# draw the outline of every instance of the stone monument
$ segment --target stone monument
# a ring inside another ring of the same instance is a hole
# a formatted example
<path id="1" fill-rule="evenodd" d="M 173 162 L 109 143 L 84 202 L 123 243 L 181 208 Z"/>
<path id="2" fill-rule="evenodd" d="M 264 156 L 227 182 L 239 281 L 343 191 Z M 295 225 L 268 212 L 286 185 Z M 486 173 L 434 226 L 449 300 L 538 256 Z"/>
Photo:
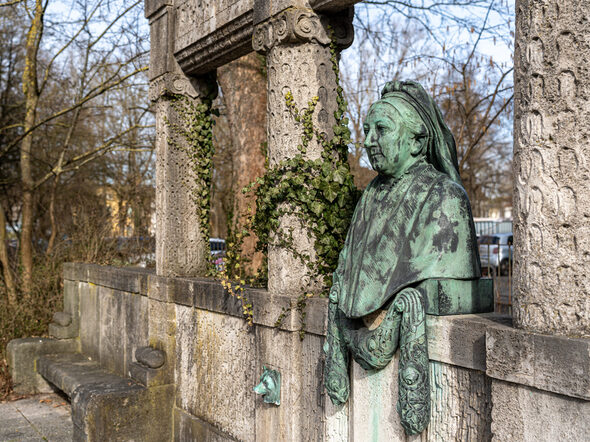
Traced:
<path id="1" fill-rule="evenodd" d="M 283 247 L 269 248 L 269 290 L 246 290 L 253 309 L 250 326 L 243 316 L 243 305 L 216 281 L 202 277 L 209 251 L 194 197 L 195 184 L 181 140 L 173 145 L 170 129 L 183 125 L 174 100 L 200 108 L 216 93 L 215 68 L 254 50 L 267 56 L 269 160 L 273 165 L 296 154 L 299 136 L 283 97 L 290 90 L 297 108 L 304 109 L 312 97 L 319 97 L 313 124 L 329 136 L 335 120 L 337 85 L 329 48 L 330 33 L 342 49 L 352 42 L 352 0 L 145 0 L 145 12 L 151 28 L 150 94 L 156 113 L 156 201 L 157 223 L 156 272 L 78 263 L 64 265 L 64 313 L 55 315 L 49 337 L 14 340 L 8 345 L 8 359 L 16 391 L 27 394 L 59 388 L 71 397 L 77 440 L 347 441 L 387 440 L 402 441 L 578 441 L 590 435 L 590 380 L 589 173 L 590 3 L 585 0 L 516 0 L 514 163 L 515 189 L 515 275 L 514 318 L 493 314 L 463 314 L 487 311 L 489 286 L 478 274 L 466 204 L 458 184 L 452 150 L 424 154 L 411 138 L 402 150 L 390 150 L 397 143 L 378 144 L 378 115 L 415 114 L 407 134 L 422 135 L 422 126 L 437 125 L 438 117 L 424 98 L 425 113 L 407 103 L 415 85 L 392 84 L 367 119 L 369 153 L 376 168 L 389 179 L 378 178 L 363 200 L 396 201 L 389 188 L 414 187 L 395 163 L 433 177 L 431 202 L 443 196 L 453 207 L 413 204 L 422 198 L 417 191 L 400 211 L 370 213 L 365 226 L 360 217 L 369 211 L 361 206 L 353 223 L 353 238 L 369 242 L 379 226 L 386 235 L 408 240 L 408 248 L 391 252 L 379 242 L 359 261 L 357 247 L 345 246 L 331 299 L 313 297 L 306 300 L 305 338 L 301 340 L 297 300 L 302 286 L 313 284 L 304 266 Z M 285 214 L 280 224 L 292 233 L 300 254 L 313 249 L 314 238 Z M 455 256 L 447 276 L 436 271 L 437 256 Z M 323 344 L 328 343 L 326 383 L 333 400 L 344 403 L 335 406 L 325 392 Z M 408 220 L 403 229 L 382 222 L 391 214 Z M 451 144 L 443 129 L 436 134 L 440 148 Z M 319 157 L 321 146 L 313 144 L 306 152 L 310 159 Z M 401 418 L 392 406 L 399 391 Z M 433 225 L 431 229 L 412 229 L 415 214 L 420 226 Z M 419 437 L 405 434 L 423 429 Z M 353 353 L 349 367 L 342 361 Z"/>

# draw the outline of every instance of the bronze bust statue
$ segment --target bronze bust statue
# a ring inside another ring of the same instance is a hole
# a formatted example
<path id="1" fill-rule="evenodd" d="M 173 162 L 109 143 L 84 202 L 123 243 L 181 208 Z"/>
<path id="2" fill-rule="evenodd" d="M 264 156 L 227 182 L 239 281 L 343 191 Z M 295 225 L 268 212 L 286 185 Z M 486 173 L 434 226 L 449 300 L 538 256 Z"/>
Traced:
<path id="1" fill-rule="evenodd" d="M 357 362 L 367 370 L 384 368 L 400 347 L 398 411 L 407 434 L 415 434 L 424 430 L 430 418 L 430 395 L 425 317 L 425 297 L 431 280 L 445 280 L 450 287 L 465 281 L 477 281 L 480 276 L 480 265 L 474 226 L 469 202 L 459 175 L 455 142 L 434 101 L 418 83 L 393 81 L 386 84 L 380 100 L 372 105 L 365 121 L 365 145 L 371 165 L 379 175 L 370 183 L 357 204 L 333 280 L 333 286 L 330 292 L 328 334 L 324 349 L 326 353 L 325 386 L 334 404 L 346 403 L 350 388 L 348 373 L 349 351 Z M 376 329 L 368 330 L 359 319 L 380 309 L 387 310 L 385 317 Z"/>

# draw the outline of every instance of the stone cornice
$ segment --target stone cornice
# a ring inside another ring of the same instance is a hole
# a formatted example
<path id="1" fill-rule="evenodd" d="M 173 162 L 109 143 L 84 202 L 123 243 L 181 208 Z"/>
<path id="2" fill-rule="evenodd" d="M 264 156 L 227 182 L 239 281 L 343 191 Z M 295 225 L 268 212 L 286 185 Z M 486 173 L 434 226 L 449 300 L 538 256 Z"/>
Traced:
<path id="1" fill-rule="evenodd" d="M 354 37 L 354 31 L 352 25 L 352 15 L 351 10 L 347 10 L 342 13 L 331 15 L 319 15 L 309 9 L 297 8 L 290 8 L 280 13 L 274 17 L 256 26 L 252 40 L 254 50 L 261 53 L 266 53 L 276 45 L 312 42 L 326 46 L 330 44 L 332 31 L 337 46 L 342 49 L 351 45 Z"/>
<path id="2" fill-rule="evenodd" d="M 219 67 L 252 51 L 251 41 L 253 30 L 253 12 L 249 11 L 230 22 L 226 25 L 219 28 L 214 32 L 199 40 L 187 47 L 177 51 L 174 55 L 178 63 L 184 72 L 191 75 L 203 74 L 213 71 Z"/>

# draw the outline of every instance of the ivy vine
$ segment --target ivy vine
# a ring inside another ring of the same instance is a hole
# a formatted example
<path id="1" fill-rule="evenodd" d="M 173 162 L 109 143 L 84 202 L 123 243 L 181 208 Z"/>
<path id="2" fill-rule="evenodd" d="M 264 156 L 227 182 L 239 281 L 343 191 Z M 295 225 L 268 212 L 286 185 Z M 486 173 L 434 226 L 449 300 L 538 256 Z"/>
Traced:
<path id="1" fill-rule="evenodd" d="M 212 100 L 207 98 L 197 102 L 183 95 L 174 94 L 170 95 L 170 102 L 179 119 L 178 123 L 165 119 L 173 134 L 168 138 L 168 143 L 186 154 L 190 168 L 194 178 L 190 187 L 191 198 L 197 208 L 201 232 L 208 245 L 210 234 L 210 209 L 213 168 L 213 156 L 215 152 L 212 131 L 215 122 L 213 116 L 218 114 L 217 110 L 212 108 Z"/>
<path id="2" fill-rule="evenodd" d="M 301 123 L 302 131 L 298 152 L 294 157 L 284 160 L 267 170 L 266 174 L 246 189 L 253 190 L 256 196 L 256 212 L 253 219 L 253 230 L 258 237 L 257 249 L 265 251 L 272 240 L 271 236 L 278 232 L 281 239 L 280 246 L 290 248 L 312 272 L 322 277 L 327 291 L 332 286 L 332 275 L 337 265 L 339 253 L 343 245 L 354 209 L 360 193 L 354 184 L 348 161 L 348 146 L 352 142 L 346 116 L 347 104 L 343 96 L 343 91 L 339 84 L 339 73 L 336 47 L 333 42 L 330 47 L 332 67 L 336 77 L 337 91 L 337 109 L 335 113 L 334 136 L 330 139 L 314 127 L 312 119 L 319 99 L 315 96 L 310 100 L 306 109 L 302 111 L 298 109 L 290 91 L 285 94 L 285 103 L 295 121 Z M 316 260 L 312 261 L 310 257 L 297 254 L 293 249 L 293 239 L 289 232 L 280 231 L 280 220 L 283 215 L 292 213 L 292 208 L 296 208 L 294 213 L 315 237 Z M 315 137 L 322 147 L 321 158 L 314 160 L 305 157 L 310 143 Z M 301 312 L 305 306 L 300 304 L 306 301 L 303 297 L 297 308 Z"/>

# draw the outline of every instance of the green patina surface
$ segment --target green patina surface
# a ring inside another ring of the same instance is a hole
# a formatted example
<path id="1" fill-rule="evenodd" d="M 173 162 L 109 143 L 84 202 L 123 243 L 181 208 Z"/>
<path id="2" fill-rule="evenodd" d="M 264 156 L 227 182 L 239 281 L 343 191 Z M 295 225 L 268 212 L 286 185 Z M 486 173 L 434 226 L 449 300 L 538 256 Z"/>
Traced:
<path id="1" fill-rule="evenodd" d="M 263 367 L 263 373 L 260 378 L 260 382 L 253 389 L 254 392 L 262 396 L 265 403 L 280 405 L 281 376 L 279 371 Z"/>
<path id="2" fill-rule="evenodd" d="M 432 98 L 416 82 L 395 82 L 387 83 L 382 93 L 382 98 L 371 106 L 364 125 L 368 157 L 378 176 L 370 183 L 357 204 L 333 280 L 330 296 L 328 332 L 325 348 L 326 355 L 325 386 L 333 402 L 339 404 L 347 401 L 350 391 L 348 368 L 349 352 L 364 369 L 381 369 L 389 363 L 399 347 L 399 394 L 397 406 L 402 425 L 408 434 L 421 433 L 429 423 L 430 408 L 427 342 L 425 319 L 426 313 L 442 315 L 488 311 L 492 308 L 492 291 L 490 282 L 480 280 L 480 262 L 470 205 L 458 172 L 455 141 Z M 368 330 L 360 319 L 380 309 L 387 309 L 386 317 L 376 329 Z"/>
<path id="3" fill-rule="evenodd" d="M 425 305 L 427 314 L 436 315 L 449 315 L 492 312 L 494 308 L 493 301 L 493 280 L 490 278 L 483 278 L 479 279 L 467 280 L 445 279 L 428 279 L 422 282 L 418 287 L 424 294 Z"/>

